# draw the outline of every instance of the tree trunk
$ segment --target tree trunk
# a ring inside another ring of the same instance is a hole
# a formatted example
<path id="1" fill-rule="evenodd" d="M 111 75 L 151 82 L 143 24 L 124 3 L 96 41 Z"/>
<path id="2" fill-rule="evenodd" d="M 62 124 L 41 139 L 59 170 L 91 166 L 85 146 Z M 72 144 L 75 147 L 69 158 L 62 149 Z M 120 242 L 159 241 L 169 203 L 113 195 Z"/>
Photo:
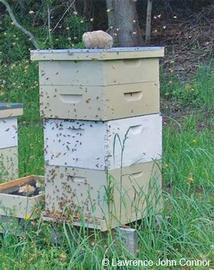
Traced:
<path id="1" fill-rule="evenodd" d="M 83 3 L 83 14 L 85 18 L 90 19 L 90 18 L 92 14 L 92 4 L 93 6 L 92 0 L 84 0 Z"/>
<path id="2" fill-rule="evenodd" d="M 145 41 L 147 43 L 149 43 L 151 40 L 151 22 L 152 6 L 152 0 L 148 0 L 147 3 L 147 10 L 146 25 Z"/>
<path id="3" fill-rule="evenodd" d="M 109 29 L 113 24 L 113 29 L 114 35 L 116 35 L 118 39 L 119 45 L 120 46 L 128 46 L 126 47 L 138 46 L 142 44 L 142 38 L 140 33 L 140 29 L 138 19 L 136 8 L 136 0 L 106 0 L 107 6 L 109 25 Z"/>
<path id="4" fill-rule="evenodd" d="M 113 2 L 115 0 L 106 0 L 107 11 L 108 21 L 108 32 L 112 37 L 116 37 L 114 36 L 115 30 L 115 19 L 114 15 Z"/>

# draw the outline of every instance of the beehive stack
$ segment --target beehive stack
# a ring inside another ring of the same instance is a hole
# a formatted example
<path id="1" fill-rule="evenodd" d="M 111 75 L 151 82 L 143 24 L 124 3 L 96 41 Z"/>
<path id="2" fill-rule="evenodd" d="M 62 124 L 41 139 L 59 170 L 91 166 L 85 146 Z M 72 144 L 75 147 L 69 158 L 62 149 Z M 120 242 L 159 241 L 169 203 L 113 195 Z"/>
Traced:
<path id="1" fill-rule="evenodd" d="M 0 103 L 0 180 L 3 181 L 14 179 L 18 177 L 18 142 L 17 129 L 18 131 L 17 122 L 17 117 L 23 114 L 22 105 L 16 103 L 12 104 L 4 103 Z"/>
<path id="2" fill-rule="evenodd" d="M 76 50 L 57 50 L 31 51 L 32 60 L 39 60 L 41 114 L 44 119 L 44 129 L 45 145 L 46 219 L 71 219 L 77 225 L 83 222 L 89 227 L 94 227 L 104 230 L 137 220 L 143 217 L 148 209 L 155 205 L 160 208 L 161 181 L 160 162 L 162 151 L 162 120 L 160 115 L 159 94 L 159 58 L 163 56 L 163 48 L 115 48 L 108 50 Z"/>

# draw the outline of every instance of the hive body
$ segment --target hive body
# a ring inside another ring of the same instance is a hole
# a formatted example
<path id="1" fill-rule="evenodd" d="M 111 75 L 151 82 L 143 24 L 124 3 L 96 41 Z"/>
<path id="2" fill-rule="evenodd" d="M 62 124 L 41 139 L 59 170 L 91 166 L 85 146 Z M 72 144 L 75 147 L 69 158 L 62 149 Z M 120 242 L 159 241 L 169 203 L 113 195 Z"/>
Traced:
<path id="1" fill-rule="evenodd" d="M 0 149 L 0 180 L 4 181 L 14 179 L 18 177 L 18 148 L 19 147 L 15 146 L 13 147 L 12 147 Z"/>
<path id="2" fill-rule="evenodd" d="M 58 220 L 70 222 L 76 225 L 84 225 L 102 230 L 113 228 L 140 219 L 146 215 L 151 208 L 158 212 L 162 208 L 161 195 L 161 170 L 162 142 L 162 119 L 160 115 L 159 82 L 159 58 L 163 56 L 163 48 L 115 48 L 107 50 L 96 49 L 92 50 L 64 50 L 32 51 L 31 58 L 39 61 L 40 85 L 40 98 L 41 114 L 44 119 L 45 157 L 45 176 L 46 210 L 44 216 L 45 220 Z"/>
<path id="3" fill-rule="evenodd" d="M 151 161 L 160 159 L 162 154 L 162 138 L 161 134 L 162 130 L 162 118 L 157 114 L 152 115 L 148 115 L 109 121 L 106 122 L 61 120 L 46 120 L 44 125 L 45 129 L 45 156 L 46 164 L 58 166 L 70 166 L 82 168 L 103 170 L 106 169 L 112 169 L 129 166 L 133 164 Z"/>
<path id="4" fill-rule="evenodd" d="M 159 113 L 159 59 L 118 59 L 113 61 L 109 60 L 103 61 L 56 61 L 52 62 L 43 60 L 40 64 L 40 97 L 41 113 L 42 117 L 47 118 L 94 120 L 103 120 L 103 121 L 153 113 Z"/>
<path id="5" fill-rule="evenodd" d="M 103 170 L 99 170 L 81 169 L 72 167 L 46 166 L 46 208 L 47 216 L 51 216 L 56 219 L 59 216 L 72 217 L 73 221 L 80 224 L 80 219 L 90 227 L 95 227 L 104 231 L 108 229 L 132 222 L 141 218 L 146 215 L 148 209 L 155 208 L 157 213 L 161 208 L 161 181 L 160 164 L 157 162 L 148 162 L 125 167 L 123 169 Z"/>
<path id="6" fill-rule="evenodd" d="M 17 117 L 22 115 L 22 104 L 12 104 L 0 103 L 0 180 L 3 181 L 10 180 L 18 177 L 18 137 L 17 130 L 18 132 Z"/>

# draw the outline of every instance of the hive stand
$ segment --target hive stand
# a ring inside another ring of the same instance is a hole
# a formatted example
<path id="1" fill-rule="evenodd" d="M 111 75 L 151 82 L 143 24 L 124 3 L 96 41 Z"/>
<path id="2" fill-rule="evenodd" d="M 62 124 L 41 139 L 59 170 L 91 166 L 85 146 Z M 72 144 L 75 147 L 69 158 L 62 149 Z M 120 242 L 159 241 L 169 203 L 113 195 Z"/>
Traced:
<path id="1" fill-rule="evenodd" d="M 14 179 L 18 177 L 18 138 L 17 131 L 18 133 L 17 117 L 22 115 L 23 111 L 22 104 L 14 103 L 0 103 L 0 181 L 4 181 Z"/>
<path id="2" fill-rule="evenodd" d="M 132 228 L 127 226 L 128 227 L 121 227 L 117 228 L 118 235 L 120 240 L 124 242 L 124 245 L 131 255 L 136 256 L 137 256 L 138 252 L 138 237 L 136 229 Z"/>

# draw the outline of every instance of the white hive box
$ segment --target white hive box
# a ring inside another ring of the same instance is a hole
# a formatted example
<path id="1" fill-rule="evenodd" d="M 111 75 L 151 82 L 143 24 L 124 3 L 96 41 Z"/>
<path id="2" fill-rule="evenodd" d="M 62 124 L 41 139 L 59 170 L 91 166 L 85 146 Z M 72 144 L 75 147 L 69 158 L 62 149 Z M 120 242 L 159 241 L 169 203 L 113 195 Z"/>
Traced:
<path id="1" fill-rule="evenodd" d="M 108 171 L 90 170 L 66 167 L 48 166 L 46 168 L 45 184 L 46 208 L 44 219 L 49 220 L 54 220 L 70 222 L 76 225 L 84 225 L 87 227 L 96 228 L 103 231 L 141 219 L 151 211 L 156 214 L 162 209 L 161 190 L 161 180 L 160 163 L 156 162 L 149 162 L 122 168 Z"/>
<path id="2" fill-rule="evenodd" d="M 89 50 L 85 49 L 57 50 L 39 50 L 31 52 L 31 59 L 39 61 L 40 81 L 40 99 L 41 115 L 45 118 L 76 119 L 89 120 L 101 120 L 103 121 L 153 113 L 158 113 L 160 109 L 159 104 L 159 58 L 164 56 L 164 50 L 160 47 L 137 47 L 135 48 L 113 48 L 108 50 L 98 49 Z"/>
<path id="3" fill-rule="evenodd" d="M 23 114 L 22 104 L 15 104 L 0 103 L 0 180 L 4 180 L 13 179 L 18 177 L 18 139 L 17 132 L 18 128 L 17 123 L 17 117 Z"/>
<path id="4" fill-rule="evenodd" d="M 45 152 L 45 160 L 47 165 L 56 166 L 65 166 L 99 170 L 112 169 L 129 166 L 138 163 L 146 162 L 160 159 L 162 154 L 162 117 L 158 114 L 149 115 L 104 122 L 70 120 L 48 119 L 44 120 Z"/>

